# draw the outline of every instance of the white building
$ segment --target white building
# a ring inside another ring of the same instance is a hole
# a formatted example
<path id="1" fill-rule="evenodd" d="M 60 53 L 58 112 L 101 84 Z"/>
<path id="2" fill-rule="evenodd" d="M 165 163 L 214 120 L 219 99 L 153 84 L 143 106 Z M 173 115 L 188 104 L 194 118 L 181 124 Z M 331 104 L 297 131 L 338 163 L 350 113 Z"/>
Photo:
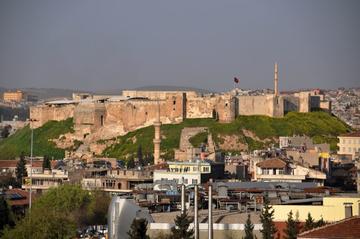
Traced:
<path id="1" fill-rule="evenodd" d="M 338 146 L 339 150 L 338 150 L 337 154 L 342 155 L 351 155 L 353 159 L 355 158 L 355 154 L 358 153 L 360 153 L 360 131 L 356 131 L 358 132 L 349 133 L 344 135 L 338 136 L 339 141 Z"/>
<path id="2" fill-rule="evenodd" d="M 254 174 L 254 180 L 258 181 L 273 182 L 297 182 L 299 183 L 307 181 L 317 182 L 322 186 L 326 178 L 326 174 L 322 172 L 312 169 L 303 166 L 299 164 L 286 162 L 283 160 L 277 158 L 275 159 L 270 159 L 257 163 L 255 167 Z"/>
<path id="3" fill-rule="evenodd" d="M 154 170 L 154 182 L 162 180 L 175 180 L 179 184 L 191 185 L 204 183 L 210 177 L 211 171 L 211 162 L 198 160 L 196 161 L 167 162 L 169 168 L 164 170 Z"/>

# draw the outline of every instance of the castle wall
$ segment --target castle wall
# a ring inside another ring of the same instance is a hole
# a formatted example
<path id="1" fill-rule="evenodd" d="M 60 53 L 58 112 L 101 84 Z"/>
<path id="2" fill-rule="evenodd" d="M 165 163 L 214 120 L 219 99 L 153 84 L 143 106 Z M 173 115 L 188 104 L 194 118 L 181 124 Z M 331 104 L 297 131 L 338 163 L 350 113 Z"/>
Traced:
<path id="1" fill-rule="evenodd" d="M 186 118 L 213 118 L 216 110 L 217 101 L 217 97 L 205 96 L 207 97 L 195 97 L 187 98 L 186 101 Z"/>
<path id="2" fill-rule="evenodd" d="M 282 96 L 284 103 L 284 113 L 291 112 L 297 112 L 299 109 L 299 98 L 291 95 L 285 95 L 287 96 Z"/>
<path id="3" fill-rule="evenodd" d="M 30 119 L 34 120 L 31 124 L 31 127 L 36 128 L 40 127 L 47 122 L 53 120 L 58 121 L 65 120 L 74 116 L 74 112 L 75 106 L 74 104 L 67 104 L 63 105 L 43 105 L 31 106 L 30 109 Z"/>
<path id="4" fill-rule="evenodd" d="M 110 102 L 106 103 L 106 116 L 105 125 L 118 124 L 122 124 L 125 131 L 133 130 L 142 126 L 152 125 L 156 119 L 159 103 L 160 109 L 160 119 L 162 123 L 177 123 L 183 121 L 183 100 L 182 96 L 176 96 L 163 100 L 156 101 L 142 100 L 132 100 L 116 102 Z"/>
<path id="5" fill-rule="evenodd" d="M 279 97 L 279 103 L 277 103 L 274 95 L 263 95 L 259 96 L 237 96 L 238 102 L 238 109 L 239 115 L 264 115 L 272 117 L 276 116 L 280 116 L 282 110 L 280 109 L 275 112 L 274 113 L 274 108 L 276 105 L 280 105 L 278 106 L 283 109 L 281 105 L 282 100 Z"/>

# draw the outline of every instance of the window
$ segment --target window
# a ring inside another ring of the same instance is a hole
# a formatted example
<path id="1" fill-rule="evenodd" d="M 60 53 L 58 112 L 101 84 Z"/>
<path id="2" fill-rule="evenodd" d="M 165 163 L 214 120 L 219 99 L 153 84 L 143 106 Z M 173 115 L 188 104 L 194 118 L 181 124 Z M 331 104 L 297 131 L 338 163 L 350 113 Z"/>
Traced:
<path id="1" fill-rule="evenodd" d="M 188 179 L 184 179 L 184 184 L 188 184 Z"/>
<path id="2" fill-rule="evenodd" d="M 278 172 L 279 175 L 284 175 L 284 169 L 279 169 Z"/>
<path id="3" fill-rule="evenodd" d="M 196 179 L 192 179 L 192 184 L 198 184 L 198 180 Z"/>
<path id="4" fill-rule="evenodd" d="M 345 218 L 352 217 L 352 204 L 354 203 L 344 203 L 345 209 Z"/>
<path id="5" fill-rule="evenodd" d="M 270 174 L 270 170 L 268 169 L 262 169 L 262 174 L 265 175 L 269 175 Z"/>
<path id="6" fill-rule="evenodd" d="M 203 172 L 210 172 L 209 167 L 203 167 Z"/>

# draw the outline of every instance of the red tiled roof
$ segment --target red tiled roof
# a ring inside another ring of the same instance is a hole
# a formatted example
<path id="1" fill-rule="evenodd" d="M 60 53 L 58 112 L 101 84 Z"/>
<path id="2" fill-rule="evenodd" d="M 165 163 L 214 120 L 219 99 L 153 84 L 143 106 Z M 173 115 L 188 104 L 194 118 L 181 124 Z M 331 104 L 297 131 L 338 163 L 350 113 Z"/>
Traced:
<path id="1" fill-rule="evenodd" d="M 346 134 L 340 135 L 343 137 L 360 137 L 360 131 L 354 131 L 356 132 L 351 132 Z"/>
<path id="2" fill-rule="evenodd" d="M 338 239 L 342 238 L 349 239 L 356 239 L 360 238 L 360 216 L 356 216 L 354 217 L 348 218 L 335 223 L 326 225 L 322 227 L 318 228 L 305 232 L 302 233 L 298 235 L 298 239 L 306 239 L 310 238 L 323 239 Z"/>
<path id="3" fill-rule="evenodd" d="M 257 163 L 256 167 L 257 166 L 261 168 L 285 168 L 286 164 L 287 163 L 282 160 L 277 158 L 275 159 L 270 159 Z"/>
<path id="4" fill-rule="evenodd" d="M 0 160 L 0 168 L 7 168 L 16 167 L 18 162 L 18 160 Z"/>

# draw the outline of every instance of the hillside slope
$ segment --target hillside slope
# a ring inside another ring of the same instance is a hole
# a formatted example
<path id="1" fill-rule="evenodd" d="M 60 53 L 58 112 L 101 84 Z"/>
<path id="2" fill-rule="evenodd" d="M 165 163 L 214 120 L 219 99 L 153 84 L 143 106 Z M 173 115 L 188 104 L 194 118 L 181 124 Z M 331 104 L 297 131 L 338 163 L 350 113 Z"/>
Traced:
<path id="1" fill-rule="evenodd" d="M 332 150 L 336 150 L 337 136 L 351 130 L 347 125 L 335 117 L 323 112 L 313 112 L 311 113 L 289 113 L 283 118 L 274 118 L 263 116 L 240 116 L 231 123 L 226 124 L 222 124 L 212 119 L 187 119 L 183 122 L 179 124 L 165 125 L 161 126 L 162 141 L 161 145 L 162 157 L 166 159 L 172 159 L 174 154 L 174 149 L 179 147 L 181 130 L 185 127 L 208 127 L 214 141 L 222 151 L 238 152 L 242 150 L 252 150 L 261 148 L 277 142 L 278 136 L 290 136 L 294 134 L 301 135 L 307 135 L 313 138 L 316 143 L 329 142 L 331 145 Z M 125 135 L 109 141 L 99 140 L 97 144 L 105 144 L 110 145 L 103 151 L 102 156 L 113 157 L 120 159 L 126 159 L 130 156 L 136 156 L 140 144 L 141 146 L 143 155 L 152 155 L 153 149 L 153 144 L 154 128 L 150 126 L 129 133 Z M 50 121 L 41 127 L 34 130 L 34 156 L 39 156 L 48 155 L 57 159 L 64 157 L 64 150 L 57 148 L 51 139 L 57 139 L 61 135 L 69 132 L 73 132 L 73 119 L 71 118 L 64 121 Z M 25 127 L 10 137 L 0 142 L 0 159 L 12 159 L 17 156 L 22 152 L 29 156 L 30 152 L 30 139 L 31 131 L 29 127 Z M 195 146 L 197 146 L 206 139 L 206 134 L 200 133 L 189 140 Z"/>
<path id="2" fill-rule="evenodd" d="M 47 155 L 55 159 L 59 159 L 64 157 L 64 150 L 55 147 L 55 143 L 49 140 L 58 138 L 61 135 L 73 131 L 73 120 L 74 119 L 70 118 L 64 121 L 50 121 L 45 124 L 41 127 L 34 130 L 33 156 L 42 156 Z M 22 129 L 18 130 L 15 134 L 1 141 L 0 142 L 0 159 L 13 159 L 19 156 L 23 151 L 26 155 L 30 155 L 31 131 L 29 126 L 27 126 Z"/>
<path id="3" fill-rule="evenodd" d="M 248 150 L 258 149 L 276 142 L 278 136 L 307 135 L 313 138 L 316 143 L 326 142 L 331 144 L 331 149 L 336 151 L 337 136 L 351 130 L 350 127 L 335 117 L 323 112 L 299 113 L 292 112 L 287 114 L 284 118 L 274 118 L 263 116 L 239 116 L 234 122 L 227 124 L 222 124 L 212 119 L 188 119 L 179 124 L 173 125 L 164 125 L 161 127 L 162 139 L 161 148 L 164 159 L 171 159 L 174 153 L 173 149 L 179 147 L 179 140 L 182 128 L 187 127 L 208 127 L 212 135 L 215 142 L 221 150 L 237 152 L 239 151 L 238 145 L 245 145 Z M 140 144 L 144 154 L 151 154 L 153 149 L 153 139 L 154 131 L 153 127 L 146 127 L 117 138 L 113 144 L 104 150 L 103 156 L 116 157 L 116 158 L 125 159 L 131 155 L 135 155 Z M 197 144 L 204 139 L 204 135 L 199 134 L 190 140 L 193 144 Z M 229 141 L 234 143 L 232 146 Z"/>

